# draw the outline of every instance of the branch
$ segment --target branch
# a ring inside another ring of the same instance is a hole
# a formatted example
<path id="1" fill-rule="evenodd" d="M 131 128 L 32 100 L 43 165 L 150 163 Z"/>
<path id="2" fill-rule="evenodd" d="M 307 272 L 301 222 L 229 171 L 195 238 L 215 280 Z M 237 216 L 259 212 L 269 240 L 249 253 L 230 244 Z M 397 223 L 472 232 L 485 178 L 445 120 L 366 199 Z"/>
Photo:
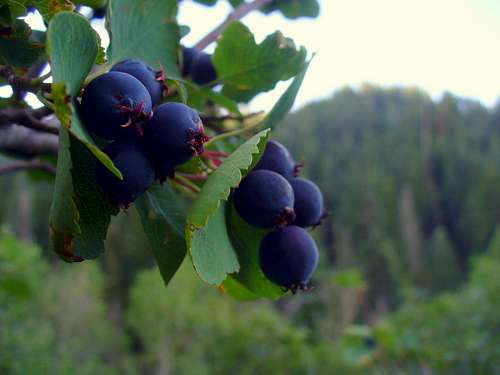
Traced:
<path id="1" fill-rule="evenodd" d="M 32 129 L 54 134 L 58 134 L 58 128 L 41 120 L 42 118 L 51 114 L 52 112 L 50 109 L 43 107 L 42 108 L 34 110 L 30 108 L 6 108 L 0 110 L 0 126 L 15 123 Z"/>
<path id="2" fill-rule="evenodd" d="M 195 46 L 195 48 L 201 51 L 205 49 L 209 45 L 218 39 L 218 38 L 224 29 L 230 22 L 240 20 L 245 17 L 248 13 L 259 9 L 263 6 L 271 2 L 271 0 L 255 0 L 249 3 L 244 2 L 233 11 L 226 19 L 226 20 L 219 25 L 213 30 L 200 40 Z"/>
<path id="3" fill-rule="evenodd" d="M 0 65 L 0 77 L 4 78 L 11 86 L 15 94 L 15 97 L 18 98 L 18 93 L 24 91 L 28 91 L 36 93 L 40 90 L 50 92 L 51 88 L 51 84 L 40 82 L 40 79 L 33 79 L 29 77 L 20 77 L 16 75 L 15 71 L 11 67 L 7 66 Z"/>
<path id="4" fill-rule="evenodd" d="M 16 172 L 24 170 L 35 170 L 37 169 L 45 171 L 53 175 L 57 174 L 56 173 L 56 167 L 52 164 L 43 160 L 33 159 L 34 160 L 23 161 L 19 160 L 0 164 L 0 175 Z"/>
<path id="5" fill-rule="evenodd" d="M 56 155 L 58 148 L 58 136 L 33 130 L 26 127 L 14 124 L 0 126 L 0 151 L 19 155 L 32 156 L 42 154 L 49 154 Z"/>

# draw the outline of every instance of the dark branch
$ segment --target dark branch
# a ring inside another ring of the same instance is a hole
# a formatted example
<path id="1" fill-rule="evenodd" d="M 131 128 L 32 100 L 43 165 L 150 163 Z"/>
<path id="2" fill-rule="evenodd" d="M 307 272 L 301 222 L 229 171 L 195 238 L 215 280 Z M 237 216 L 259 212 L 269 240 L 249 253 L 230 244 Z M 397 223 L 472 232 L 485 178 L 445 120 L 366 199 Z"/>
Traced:
<path id="1" fill-rule="evenodd" d="M 7 125 L 15 123 L 32 129 L 54 134 L 58 134 L 58 128 L 52 124 L 48 124 L 41 119 L 49 115 L 53 112 L 45 106 L 39 109 L 23 108 L 7 108 L 0 110 L 0 126 Z"/>
<path id="2" fill-rule="evenodd" d="M 0 126 L 0 151 L 10 153 L 16 155 L 31 156 L 43 154 L 57 154 L 58 146 L 58 136 L 52 134 L 36 131 L 23 126 L 12 124 Z"/>
<path id="3" fill-rule="evenodd" d="M 15 94 L 15 97 L 18 98 L 18 94 L 24 91 L 28 91 L 36 93 L 40 90 L 47 92 L 51 92 L 51 84 L 41 82 L 37 79 L 33 79 L 29 77 L 21 77 L 17 76 L 15 72 L 11 67 L 7 66 L 0 65 L 0 77 L 4 78 L 7 82 L 12 88 Z"/>
<path id="4" fill-rule="evenodd" d="M 223 22 L 198 42 L 195 46 L 200 51 L 204 49 L 209 45 L 218 39 L 224 29 L 230 22 L 240 20 L 252 11 L 260 9 L 263 6 L 272 1 L 270 0 L 255 0 L 249 3 L 244 2 L 238 7 L 228 16 L 224 22 Z"/>
<path id="5" fill-rule="evenodd" d="M 0 165 L 0 175 L 16 172 L 24 170 L 42 170 L 54 175 L 56 174 L 56 167 L 52 164 L 48 162 L 36 159 L 26 161 L 22 160 L 18 160 L 4 163 Z"/>

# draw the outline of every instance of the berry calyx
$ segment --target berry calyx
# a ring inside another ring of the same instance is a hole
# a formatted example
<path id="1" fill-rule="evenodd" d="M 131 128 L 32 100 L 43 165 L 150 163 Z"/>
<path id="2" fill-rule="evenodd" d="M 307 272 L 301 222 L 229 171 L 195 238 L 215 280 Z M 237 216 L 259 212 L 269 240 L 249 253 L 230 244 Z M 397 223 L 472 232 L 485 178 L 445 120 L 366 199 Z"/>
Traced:
<path id="1" fill-rule="evenodd" d="M 273 282 L 294 293 L 298 290 L 309 290 L 308 282 L 317 267 L 319 255 L 315 241 L 303 228 L 293 225 L 284 228 L 280 228 L 271 232 L 264 237 L 261 242 L 259 252 L 259 260 L 260 266 L 265 276 Z"/>
<path id="2" fill-rule="evenodd" d="M 239 215 L 249 224 L 257 227 L 264 228 L 280 227 L 285 226 L 293 222 L 295 215 L 293 210 L 294 200 L 293 189 L 287 180 L 280 175 L 272 171 L 264 170 L 253 171 L 244 178 L 234 192 L 234 201 L 235 207 Z"/>

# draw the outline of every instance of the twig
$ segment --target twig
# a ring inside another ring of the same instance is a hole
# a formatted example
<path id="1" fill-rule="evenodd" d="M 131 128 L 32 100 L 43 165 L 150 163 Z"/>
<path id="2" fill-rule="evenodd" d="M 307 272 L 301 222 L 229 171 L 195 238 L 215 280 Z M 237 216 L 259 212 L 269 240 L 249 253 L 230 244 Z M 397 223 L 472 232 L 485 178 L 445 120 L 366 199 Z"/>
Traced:
<path id="1" fill-rule="evenodd" d="M 230 22 L 240 20 L 245 17 L 248 13 L 259 9 L 266 4 L 271 2 L 271 0 L 255 0 L 249 3 L 244 2 L 239 6 L 219 25 L 213 30 L 200 40 L 194 47 L 201 51 L 205 49 L 210 44 L 218 39 L 224 29 Z"/>
<path id="2" fill-rule="evenodd" d="M 172 181 L 186 188 L 192 192 L 196 194 L 200 192 L 200 188 L 189 180 L 177 174 L 176 174 L 174 178 L 172 178 Z"/>
<path id="3" fill-rule="evenodd" d="M 182 177 L 191 181 L 205 181 L 209 178 L 208 177 L 207 175 L 199 175 L 191 174 L 180 172 L 175 172 L 176 176 L 178 176 Z"/>
<path id="4" fill-rule="evenodd" d="M 30 108 L 5 108 L 0 110 L 0 126 L 14 123 L 36 130 L 52 134 L 58 134 L 58 128 L 44 122 L 40 119 L 53 113 L 49 108 L 42 107 L 42 108 L 34 110 Z"/>
<path id="5" fill-rule="evenodd" d="M 56 167 L 52 164 L 43 160 L 33 159 L 34 160 L 23 161 L 19 160 L 0 164 L 0 175 L 16 172 L 24 170 L 35 170 L 37 169 L 45 171 L 53 175 L 57 174 L 56 173 Z"/>
<path id="6" fill-rule="evenodd" d="M 51 84 L 40 82 L 36 79 L 33 79 L 29 77 L 21 77 L 17 76 L 15 72 L 11 67 L 7 66 L 0 65 L 0 77 L 2 77 L 11 85 L 17 99 L 18 95 L 16 94 L 23 91 L 28 91 L 36 93 L 40 90 L 49 92 L 51 89 Z"/>
<path id="7" fill-rule="evenodd" d="M 58 136 L 43 132 L 36 131 L 20 125 L 12 124 L 8 125 L 0 126 L 0 151 L 17 155 L 30 156 L 45 154 L 57 155 L 58 147 Z"/>

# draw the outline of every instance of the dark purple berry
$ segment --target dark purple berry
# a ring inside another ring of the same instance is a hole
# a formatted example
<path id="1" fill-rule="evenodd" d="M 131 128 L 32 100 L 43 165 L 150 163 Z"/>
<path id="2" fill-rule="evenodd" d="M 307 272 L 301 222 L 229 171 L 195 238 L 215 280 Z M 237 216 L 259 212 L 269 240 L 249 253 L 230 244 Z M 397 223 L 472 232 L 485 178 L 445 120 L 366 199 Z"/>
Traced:
<path id="1" fill-rule="evenodd" d="M 182 58 L 182 76 L 186 76 L 190 74 L 192 65 L 193 62 L 199 53 L 197 49 L 195 48 L 191 48 L 183 47 L 182 52 L 183 57 Z"/>
<path id="2" fill-rule="evenodd" d="M 311 181 L 303 178 L 291 178 L 289 181 L 293 189 L 295 198 L 294 210 L 296 215 L 296 218 L 293 224 L 303 227 L 309 227 L 318 225 L 321 220 L 324 211 L 323 196 L 318 186 Z"/>
<path id="3" fill-rule="evenodd" d="M 103 150 L 110 157 L 114 164 L 122 172 L 123 180 L 121 180 L 106 168 L 102 163 L 98 163 L 96 170 L 97 181 L 112 203 L 124 207 L 126 207 L 135 200 L 150 187 L 154 180 L 154 171 L 153 167 L 140 146 L 133 144 L 118 142 L 113 142 Z"/>
<path id="4" fill-rule="evenodd" d="M 182 103 L 169 102 L 159 105 L 155 111 L 153 116 L 145 129 L 144 138 L 144 143 L 151 157 L 155 163 L 166 163 L 170 166 L 183 164 L 196 154 L 201 154 L 204 150 L 203 145 L 208 139 L 204 131 L 203 125 L 197 111 Z"/>
<path id="5" fill-rule="evenodd" d="M 273 171 L 288 179 L 292 178 L 299 172 L 296 164 L 288 150 L 280 143 L 276 141 L 269 141 L 261 158 L 254 168 L 254 170 L 263 169 Z"/>
<path id="6" fill-rule="evenodd" d="M 114 140 L 128 140 L 136 138 L 142 134 L 142 124 L 151 117 L 151 97 L 145 86 L 136 78 L 126 73 L 120 72 L 108 72 L 92 80 L 85 89 L 81 101 L 80 112 L 83 121 L 88 130 L 103 138 Z"/>
<path id="7" fill-rule="evenodd" d="M 208 84 L 216 81 L 217 77 L 217 73 L 213 64 L 211 55 L 201 52 L 200 52 L 192 62 L 191 71 L 191 75 L 194 82 L 200 85 Z"/>
<path id="8" fill-rule="evenodd" d="M 101 19 L 105 17 L 107 12 L 107 6 L 101 6 L 103 7 L 94 8 L 93 11 L 92 18 L 97 19 Z"/>
<path id="9" fill-rule="evenodd" d="M 314 240 L 303 228 L 296 226 L 288 226 L 288 227 L 277 229 L 266 235 L 261 241 L 259 255 L 261 268 L 266 277 L 275 283 L 294 292 L 298 289 L 307 289 L 307 284 L 316 269 L 319 256 L 317 247 Z"/>
<path id="10" fill-rule="evenodd" d="M 287 180 L 280 175 L 272 171 L 264 170 L 253 171 L 244 178 L 234 193 L 234 201 L 235 207 L 239 215 L 249 224 L 257 227 L 268 228 L 290 224 L 296 218 L 293 210 L 294 200 L 293 189 Z"/>
<path id="11" fill-rule="evenodd" d="M 150 94 L 153 106 L 157 106 L 161 103 L 163 92 L 165 88 L 164 84 L 158 74 L 154 71 L 152 67 L 140 60 L 134 59 L 129 59 L 115 64 L 110 71 L 117 71 L 129 74 L 136 78 L 146 87 Z"/>

